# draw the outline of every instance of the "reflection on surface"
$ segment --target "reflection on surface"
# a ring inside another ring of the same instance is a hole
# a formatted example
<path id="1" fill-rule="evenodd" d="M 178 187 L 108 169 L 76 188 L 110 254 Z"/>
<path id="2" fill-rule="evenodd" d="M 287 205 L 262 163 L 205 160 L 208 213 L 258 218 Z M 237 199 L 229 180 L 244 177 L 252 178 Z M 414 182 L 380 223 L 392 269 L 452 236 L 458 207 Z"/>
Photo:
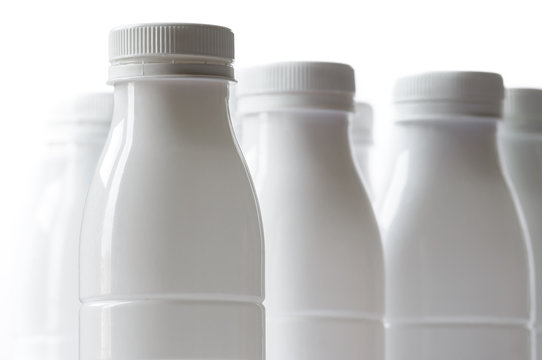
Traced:
<path id="1" fill-rule="evenodd" d="M 101 293 L 106 294 L 111 292 L 111 248 L 113 236 L 116 204 L 121 182 L 133 141 L 134 112 L 135 106 L 135 92 L 134 83 L 129 83 L 128 86 L 127 106 L 128 110 L 127 117 L 123 118 L 113 127 L 109 147 L 106 151 L 102 165 L 99 170 L 102 181 L 105 188 L 107 197 L 104 212 L 104 216 L 103 231 L 101 235 L 101 286 Z"/>

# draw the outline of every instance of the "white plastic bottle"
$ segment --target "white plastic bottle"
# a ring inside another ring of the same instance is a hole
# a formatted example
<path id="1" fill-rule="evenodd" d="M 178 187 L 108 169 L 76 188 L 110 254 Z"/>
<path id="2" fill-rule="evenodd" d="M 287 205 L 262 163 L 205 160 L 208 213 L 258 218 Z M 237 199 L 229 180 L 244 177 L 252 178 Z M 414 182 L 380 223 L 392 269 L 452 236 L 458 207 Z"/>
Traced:
<path id="1" fill-rule="evenodd" d="M 16 301 L 14 318 L 16 333 L 14 358 L 20 360 L 72 360 L 78 358 L 79 300 L 78 257 L 80 229 L 85 198 L 100 154 L 104 145 L 111 120 L 113 97 L 111 93 L 93 93 L 80 96 L 61 105 L 52 115 L 52 119 L 47 125 L 47 138 L 42 153 L 24 221 L 24 231 L 18 247 L 18 261 Z"/>
<path id="2" fill-rule="evenodd" d="M 498 74 L 470 72 L 435 72 L 406 77 L 397 82 L 394 93 L 396 162 L 392 172 L 390 186 L 378 211 L 382 231 L 386 269 L 386 351 L 388 360 L 429 360 L 530 359 L 530 331 L 531 301 L 528 248 L 511 194 L 502 174 L 496 144 L 496 131 L 504 92 L 502 79 Z"/>
<path id="3" fill-rule="evenodd" d="M 116 28 L 110 34 L 110 81 L 114 86 L 114 110 L 112 128 L 88 195 L 82 229 L 80 254 L 81 298 L 81 360 L 170 359 L 242 359 L 259 360 L 264 358 L 263 263 L 263 239 L 257 203 L 248 173 L 233 137 L 228 112 L 228 87 L 233 78 L 234 36 L 229 29 L 217 26 L 194 24 L 140 24 Z"/>
<path id="4" fill-rule="evenodd" d="M 505 96 L 503 122 L 499 128 L 499 142 L 501 158 L 505 172 L 517 197 L 530 239 L 534 261 L 535 299 L 535 329 L 537 349 L 536 354 L 536 359 L 542 359 L 542 352 L 540 348 L 542 341 L 542 89 L 508 89 Z"/>
<path id="5" fill-rule="evenodd" d="M 366 191 L 371 199 L 373 198 L 371 171 L 371 166 L 373 142 L 373 136 L 372 132 L 373 122 L 373 112 L 372 108 L 369 104 L 361 102 L 356 102 L 354 116 L 350 128 L 350 141 L 355 160 L 361 177 L 365 186 Z"/>
<path id="6" fill-rule="evenodd" d="M 353 68 L 343 64 L 310 62 L 287 62 L 252 68 L 241 74 L 238 86 L 238 111 L 243 117 L 243 146 L 259 198 L 266 237 L 266 310 L 267 314 L 266 351 L 268 360 L 383 359 L 383 265 L 381 243 L 372 208 L 356 169 L 349 145 L 348 127 L 354 108 L 353 97 L 355 89 Z"/>

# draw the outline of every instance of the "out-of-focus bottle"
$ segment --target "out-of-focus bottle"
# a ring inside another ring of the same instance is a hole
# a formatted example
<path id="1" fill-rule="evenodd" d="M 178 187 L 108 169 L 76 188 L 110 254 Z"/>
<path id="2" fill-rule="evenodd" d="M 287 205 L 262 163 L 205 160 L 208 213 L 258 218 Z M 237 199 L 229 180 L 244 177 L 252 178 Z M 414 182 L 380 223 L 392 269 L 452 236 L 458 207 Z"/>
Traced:
<path id="1" fill-rule="evenodd" d="M 233 137 L 228 110 L 229 83 L 233 81 L 234 35 L 228 28 L 197 24 L 141 24 L 115 28 L 110 34 L 110 66 L 109 80 L 114 86 L 114 111 L 111 131 L 89 191 L 81 234 L 80 262 L 81 290 L 81 360 L 172 359 L 240 359 L 261 360 L 264 356 L 263 264 L 263 239 L 258 207 L 247 169 Z"/>
<path id="2" fill-rule="evenodd" d="M 266 262 L 267 360 L 383 359 L 383 263 L 380 239 L 375 218 L 355 165 L 349 143 L 349 123 L 353 115 L 355 86 L 353 69 L 345 64 L 309 62 L 276 64 L 248 69 L 241 74 L 238 89 L 238 113 L 243 117 L 243 147 L 260 202 L 266 238 Z"/>
<path id="3" fill-rule="evenodd" d="M 78 262 L 79 254 L 79 237 L 84 203 L 93 174 L 108 133 L 111 120 L 113 97 L 111 93 L 93 93 L 80 96 L 63 104 L 57 108 L 46 128 L 47 136 L 35 182 L 31 194 L 31 200 L 24 219 L 24 228 L 18 251 L 18 261 L 15 321 L 16 334 L 14 358 L 22 360 L 72 360 L 78 358 L 79 296 Z"/>
<path id="4" fill-rule="evenodd" d="M 542 360 L 542 352 L 539 347 L 542 342 L 542 89 L 517 89 L 507 89 L 504 104 L 504 120 L 499 129 L 499 143 L 501 158 L 506 175 L 510 182 L 518 201 L 520 210 L 526 225 L 531 244 L 534 265 L 533 270 L 535 293 L 535 310 L 536 358 Z"/>
<path id="5" fill-rule="evenodd" d="M 510 190 L 502 174 L 496 146 L 496 126 L 500 117 L 504 91 L 502 79 L 498 74 L 469 72 L 436 72 L 407 77 L 397 81 L 394 94 L 396 163 L 391 174 L 391 185 L 378 211 L 383 238 L 386 273 L 386 317 L 387 327 L 386 348 L 388 360 L 517 359 L 528 360 L 531 355 L 530 329 L 531 301 L 528 247 Z"/>
<path id="6" fill-rule="evenodd" d="M 373 109 L 369 104 L 361 102 L 356 102 L 355 107 L 355 112 L 350 127 L 350 137 L 351 145 L 355 161 L 357 165 L 367 193 L 372 200 L 373 196 L 372 185 L 371 168 L 373 143 Z"/>

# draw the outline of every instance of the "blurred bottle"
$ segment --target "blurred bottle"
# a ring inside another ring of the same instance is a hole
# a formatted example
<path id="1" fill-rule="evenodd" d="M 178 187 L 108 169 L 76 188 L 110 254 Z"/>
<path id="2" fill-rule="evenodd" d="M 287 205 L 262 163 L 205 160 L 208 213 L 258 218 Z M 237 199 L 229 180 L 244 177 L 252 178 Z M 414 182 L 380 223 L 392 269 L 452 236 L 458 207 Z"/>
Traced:
<path id="1" fill-rule="evenodd" d="M 365 186 L 366 192 L 372 200 L 373 197 L 372 183 L 371 174 L 371 168 L 373 141 L 373 109 L 368 103 L 358 102 L 355 105 L 355 112 L 350 127 L 350 140 L 353 153 L 359 172 Z"/>
<path id="2" fill-rule="evenodd" d="M 59 107 L 47 125 L 47 137 L 29 208 L 25 217 L 24 232 L 18 249 L 19 279 L 17 283 L 15 358 L 22 360 L 72 360 L 78 358 L 79 298 L 78 274 L 79 238 L 83 208 L 89 185 L 110 126 L 112 111 L 112 93 L 94 93 L 81 96 Z"/>
<path id="3" fill-rule="evenodd" d="M 533 271 L 536 305 L 535 331 L 537 348 L 542 344 L 542 193 L 542 89 L 507 89 L 504 104 L 504 121 L 499 128 L 499 142 L 501 158 L 506 174 L 517 197 L 531 243 L 532 252 L 534 259 L 534 267 Z M 537 359 L 542 359 L 542 351 L 536 350 Z"/>
<path id="4" fill-rule="evenodd" d="M 233 78 L 234 36 L 229 29 L 217 26 L 194 24 L 142 24 L 115 28 L 110 34 L 110 81 L 114 86 L 115 107 L 111 132 L 89 191 L 82 228 L 80 256 L 81 296 L 81 360 L 170 359 L 263 359 L 264 340 L 263 281 L 263 240 L 258 208 L 248 173 L 234 140 L 228 112 L 228 87 Z"/>
<path id="5" fill-rule="evenodd" d="M 393 141 L 398 155 L 391 177 L 391 185 L 378 211 L 383 238 L 386 273 L 386 317 L 387 327 L 386 348 L 388 360 L 430 360 L 529 359 L 531 302 L 529 267 L 527 245 L 510 191 L 503 177 L 499 163 L 496 144 L 496 125 L 500 117 L 504 88 L 499 74 L 467 72 L 436 72 L 403 78 L 396 83 L 394 101 L 396 135 Z"/>
<path id="6" fill-rule="evenodd" d="M 353 69 L 347 65 L 330 63 L 294 63 L 276 64 L 248 69 L 241 75 L 238 90 L 238 111 L 243 117 L 243 146 L 260 202 L 266 239 L 266 303 L 267 318 L 266 347 L 268 360 L 383 359 L 383 266 L 380 239 L 372 208 L 356 169 L 349 144 L 348 127 L 354 108 L 353 98 L 355 90 Z"/>

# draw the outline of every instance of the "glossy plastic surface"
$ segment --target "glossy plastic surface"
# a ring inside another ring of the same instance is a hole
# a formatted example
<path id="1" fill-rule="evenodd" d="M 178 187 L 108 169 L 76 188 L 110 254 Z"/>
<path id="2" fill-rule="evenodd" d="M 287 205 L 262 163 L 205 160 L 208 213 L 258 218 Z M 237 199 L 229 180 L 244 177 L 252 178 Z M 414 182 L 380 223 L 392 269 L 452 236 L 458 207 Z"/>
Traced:
<path id="1" fill-rule="evenodd" d="M 394 141 L 396 158 L 390 177 L 390 185 L 382 203 L 377 208 L 382 231 L 386 269 L 386 317 L 387 329 L 386 348 L 388 360 L 477 359 L 529 359 L 531 355 L 530 340 L 531 301 L 528 248 L 510 191 L 503 177 L 497 156 L 496 139 L 496 121 L 489 118 L 443 118 L 436 120 L 403 122 L 396 124 Z"/>
<path id="2" fill-rule="evenodd" d="M 115 87 L 115 105 L 112 129 L 89 192 L 81 236 L 81 360 L 110 359 L 262 359 L 264 350 L 263 339 L 264 323 L 263 300 L 263 243 L 258 207 L 247 170 L 234 140 L 228 116 L 228 81 L 209 78 L 178 77 L 117 83 Z"/>
<path id="3" fill-rule="evenodd" d="M 534 275 L 536 294 L 535 325 L 537 349 L 537 359 L 542 359 L 542 269 L 542 148 L 542 127 L 529 129 L 501 126 L 499 130 L 499 143 L 501 159 L 507 176 L 518 200 L 523 217 L 525 221 L 531 242 L 534 264 Z"/>
<path id="4" fill-rule="evenodd" d="M 79 300 L 79 282 L 78 275 L 79 237 L 84 203 L 90 182 L 109 129 L 110 118 L 88 120 L 89 114 L 79 114 L 84 120 L 77 123 L 75 119 L 66 119 L 66 122 L 48 125 L 48 129 L 51 133 L 43 150 L 43 156 L 40 161 L 41 167 L 36 176 L 34 189 L 30 194 L 32 201 L 25 217 L 25 230 L 18 247 L 18 287 L 15 297 L 17 301 L 15 309 L 16 329 L 15 351 L 14 358 L 18 360 L 72 360 L 78 358 Z M 110 117 L 111 109 L 104 114 Z"/>
<path id="5" fill-rule="evenodd" d="M 266 266 L 267 360 L 383 359 L 383 269 L 382 252 L 378 230 L 372 209 L 354 164 L 348 142 L 348 117 L 351 113 L 344 111 L 321 111 L 313 109 L 256 113 L 243 118 L 243 147 L 254 181 L 261 207 L 266 239 Z"/>

